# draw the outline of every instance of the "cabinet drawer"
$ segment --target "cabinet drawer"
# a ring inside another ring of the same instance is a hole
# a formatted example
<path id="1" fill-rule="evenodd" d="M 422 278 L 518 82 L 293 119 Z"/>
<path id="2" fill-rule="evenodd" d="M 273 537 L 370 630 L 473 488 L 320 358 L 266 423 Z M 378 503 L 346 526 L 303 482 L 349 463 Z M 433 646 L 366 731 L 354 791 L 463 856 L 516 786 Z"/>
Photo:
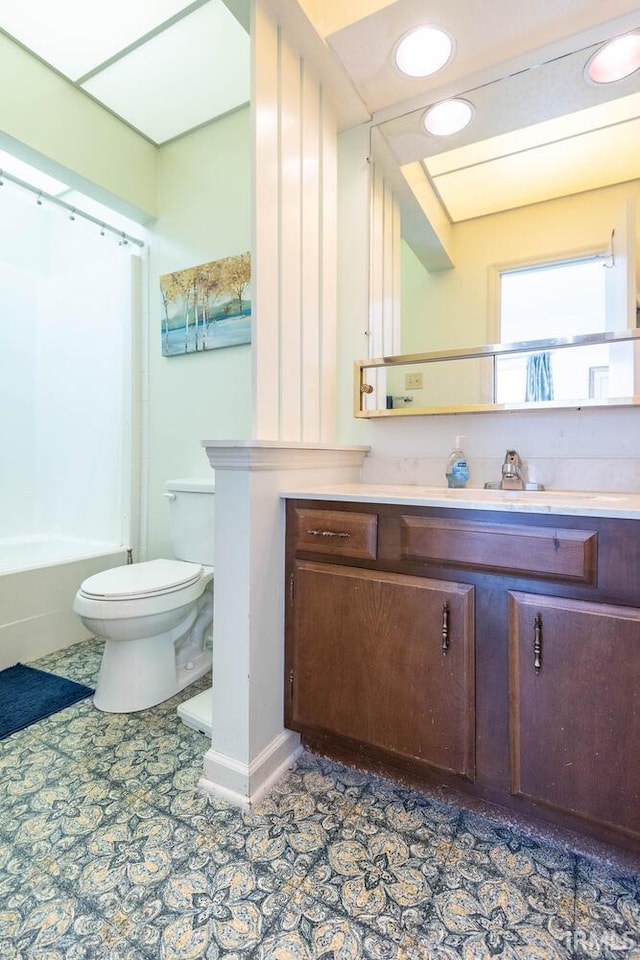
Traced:
<path id="1" fill-rule="evenodd" d="M 360 559 L 376 560 L 377 554 L 377 514 L 302 508 L 296 508 L 294 512 L 295 532 L 295 549 L 319 554 Z"/>
<path id="2" fill-rule="evenodd" d="M 400 547 L 402 560 L 428 560 L 480 570 L 503 572 L 512 575 L 526 575 L 587 584 L 595 584 L 597 567 L 597 533 L 586 530 L 470 522 L 404 515 L 400 521 L 401 528 Z"/>

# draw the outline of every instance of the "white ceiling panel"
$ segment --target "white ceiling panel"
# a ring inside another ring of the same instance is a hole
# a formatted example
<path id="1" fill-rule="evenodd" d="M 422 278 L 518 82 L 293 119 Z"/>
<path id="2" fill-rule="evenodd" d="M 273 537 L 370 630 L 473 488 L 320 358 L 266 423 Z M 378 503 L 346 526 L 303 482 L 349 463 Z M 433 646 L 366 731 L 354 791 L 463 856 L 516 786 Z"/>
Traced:
<path id="1" fill-rule="evenodd" d="M 220 0 L 212 0 L 176 23 L 169 29 L 158 34 L 82 84 L 82 88 L 156 143 L 160 144 L 235 108 L 248 101 L 250 96 L 250 41 L 248 35 Z"/>
<path id="2" fill-rule="evenodd" d="M 615 135 L 615 127 L 640 117 L 640 92 L 628 96 L 540 123 L 514 130 L 508 133 L 473 142 L 461 147 L 447 150 L 425 157 L 424 163 L 431 176 L 437 176 L 538 147 L 571 139 L 591 131 L 607 129 L 612 132 L 612 143 L 611 154 L 606 163 L 615 162 Z M 634 162 L 639 171 L 640 158 L 634 149 Z"/>
<path id="3" fill-rule="evenodd" d="M 107 3 L 98 3 L 84 0 L 0 0 L 0 27 L 46 62 L 71 79 L 77 80 L 192 4 L 189 0 L 111 0 Z"/>
<path id="4" fill-rule="evenodd" d="M 637 148 L 640 137 L 640 119 L 634 119 L 613 127 L 589 131 L 577 136 L 488 160 L 433 177 L 433 183 L 451 218 L 455 222 L 636 179 L 640 176 L 640 159 Z"/>

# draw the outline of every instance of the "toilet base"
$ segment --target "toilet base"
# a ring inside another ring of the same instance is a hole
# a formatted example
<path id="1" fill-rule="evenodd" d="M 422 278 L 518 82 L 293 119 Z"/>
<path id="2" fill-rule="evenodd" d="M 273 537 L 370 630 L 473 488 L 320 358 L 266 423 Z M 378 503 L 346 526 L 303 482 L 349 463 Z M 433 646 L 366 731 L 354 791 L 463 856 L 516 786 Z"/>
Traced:
<path id="1" fill-rule="evenodd" d="M 188 700 L 180 704 L 177 708 L 177 714 L 185 725 L 193 729 L 203 733 L 211 738 L 212 734 L 212 724 L 213 690 L 210 688 L 201 692 Z"/>
<path id="2" fill-rule="evenodd" d="M 207 673 L 212 667 L 212 649 L 205 649 L 197 652 L 183 665 L 176 664 L 176 653 L 173 631 L 165 634 L 131 641 L 106 640 L 102 661 L 93 701 L 96 708 L 104 712 L 115 713 L 128 713 L 147 709 L 169 699 Z"/>

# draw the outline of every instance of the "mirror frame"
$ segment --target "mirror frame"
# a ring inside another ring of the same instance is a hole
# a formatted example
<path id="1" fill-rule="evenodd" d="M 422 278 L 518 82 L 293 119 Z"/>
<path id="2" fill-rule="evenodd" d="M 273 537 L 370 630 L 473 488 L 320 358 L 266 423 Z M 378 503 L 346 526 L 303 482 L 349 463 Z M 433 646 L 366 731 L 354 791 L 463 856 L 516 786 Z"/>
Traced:
<path id="1" fill-rule="evenodd" d="M 520 403 L 500 404 L 493 402 L 429 407 L 388 409 L 383 408 L 371 410 L 363 409 L 364 398 L 374 392 L 374 387 L 367 383 L 366 372 L 383 368 L 448 361 L 490 358 L 492 362 L 492 394 L 495 398 L 496 362 L 498 357 L 518 353 L 536 353 L 549 350 L 633 341 L 640 343 L 640 328 L 580 335 L 574 337 L 520 342 L 509 344 L 496 344 L 416 354 L 391 356 L 356 361 L 354 365 L 354 417 L 361 419 L 377 419 L 383 417 L 517 411 L 568 409 L 579 409 L 584 407 L 627 406 L 640 405 L 640 396 L 593 400 L 588 398 L 572 400 L 524 401 Z"/>

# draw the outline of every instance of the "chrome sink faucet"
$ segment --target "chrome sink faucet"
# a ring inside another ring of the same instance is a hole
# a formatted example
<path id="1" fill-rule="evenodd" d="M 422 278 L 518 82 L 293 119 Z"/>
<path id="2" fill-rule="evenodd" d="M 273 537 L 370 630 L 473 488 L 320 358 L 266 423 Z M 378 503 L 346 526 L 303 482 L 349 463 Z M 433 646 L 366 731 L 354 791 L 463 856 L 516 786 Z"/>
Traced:
<path id="1" fill-rule="evenodd" d="M 525 485 L 523 475 L 522 462 L 520 457 L 516 450 L 507 450 L 502 468 L 501 488 L 504 490 L 525 490 Z"/>
<path id="2" fill-rule="evenodd" d="M 543 484 L 535 482 L 529 482 L 525 480 L 525 475 L 526 471 L 518 452 L 515 450 L 507 450 L 504 462 L 501 468 L 501 479 L 494 481 L 487 481 L 484 485 L 485 489 L 515 491 L 540 491 L 544 490 Z"/>

